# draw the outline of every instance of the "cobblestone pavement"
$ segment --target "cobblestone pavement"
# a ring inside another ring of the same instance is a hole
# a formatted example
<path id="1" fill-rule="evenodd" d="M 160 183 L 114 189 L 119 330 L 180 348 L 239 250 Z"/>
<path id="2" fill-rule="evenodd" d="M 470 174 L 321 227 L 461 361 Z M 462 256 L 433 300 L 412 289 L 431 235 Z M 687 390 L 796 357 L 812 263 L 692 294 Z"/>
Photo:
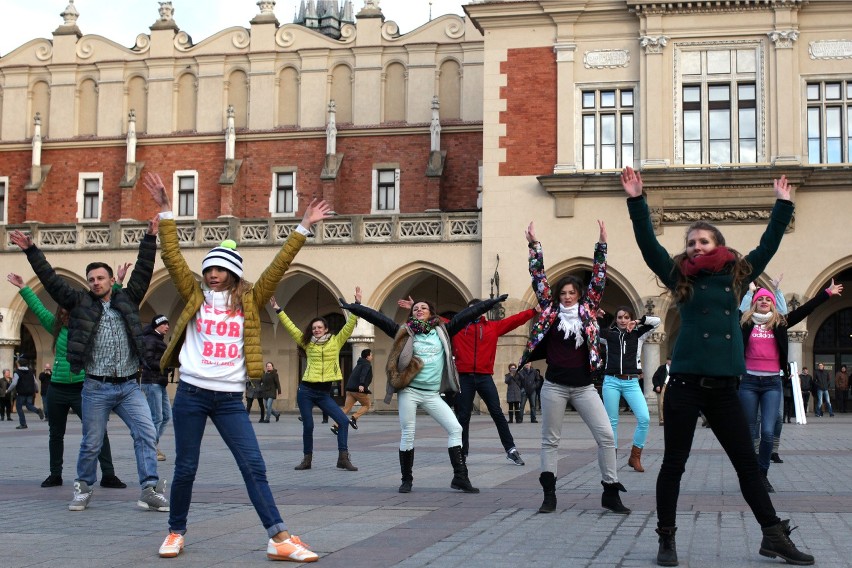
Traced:
<path id="1" fill-rule="evenodd" d="M 626 466 L 634 420 L 631 414 L 622 415 L 618 475 L 629 491 L 621 496 L 634 513 L 624 516 L 605 513 L 600 507 L 600 482 L 592 436 L 576 415 L 568 412 L 560 454 L 556 514 L 536 514 L 542 496 L 538 481 L 540 424 L 514 424 L 510 427 L 527 466 L 518 467 L 506 460 L 489 416 L 472 418 L 470 473 L 481 494 L 465 494 L 449 489 L 452 474 L 443 430 L 428 416 L 418 416 L 413 493 L 398 494 L 398 424 L 396 415 L 366 415 L 350 435 L 350 451 L 358 472 L 337 470 L 335 437 L 317 420 L 313 470 L 293 471 L 301 456 L 301 424 L 294 415 L 283 415 L 279 423 L 255 424 L 277 503 L 289 528 L 320 554 L 322 567 L 518 566 L 653 566 L 657 547 L 654 489 L 662 454 L 662 429 L 654 423 L 642 459 L 647 472 L 639 474 Z M 123 490 L 96 488 L 88 511 L 68 512 L 80 435 L 80 421 L 71 416 L 66 439 L 64 487 L 44 489 L 39 486 L 48 473 L 47 424 L 31 415 L 28 430 L 15 430 L 16 422 L 0 422 L 0 567 L 51 566 L 92 568 L 118 566 L 266 566 L 265 534 L 247 496 L 239 471 L 212 424 L 208 425 L 191 509 L 185 550 L 177 559 L 159 559 L 156 551 L 167 531 L 167 514 L 139 510 L 135 504 L 138 494 L 132 441 L 124 424 L 113 414 L 110 425 L 114 461 L 118 475 L 131 486 Z M 785 463 L 772 465 L 769 476 L 777 491 L 772 499 L 781 516 L 799 527 L 791 538 L 816 557 L 819 567 L 849 566 L 852 558 L 852 495 L 846 473 L 852 469 L 852 414 L 810 418 L 809 425 L 785 425 L 780 453 Z M 739 492 L 736 474 L 709 430 L 698 427 L 680 496 L 677 540 L 681 566 L 730 568 L 781 565 L 757 554 L 761 533 Z M 159 463 L 161 477 L 172 478 L 174 435 L 168 432 L 160 444 L 169 461 Z"/>

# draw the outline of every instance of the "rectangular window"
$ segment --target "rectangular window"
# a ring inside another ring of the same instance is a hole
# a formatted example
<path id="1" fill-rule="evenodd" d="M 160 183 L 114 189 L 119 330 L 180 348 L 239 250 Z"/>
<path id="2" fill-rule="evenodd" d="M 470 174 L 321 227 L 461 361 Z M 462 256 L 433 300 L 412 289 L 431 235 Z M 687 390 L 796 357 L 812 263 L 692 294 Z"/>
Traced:
<path id="1" fill-rule="evenodd" d="M 276 202 L 275 213 L 279 214 L 290 213 L 294 213 L 294 186 L 295 174 L 291 172 L 289 173 L 280 173 L 276 174 L 276 193 L 275 198 Z"/>
<path id="2" fill-rule="evenodd" d="M 78 222 L 97 222 L 101 221 L 101 217 L 103 194 L 102 196 L 103 177 L 103 173 L 78 173 L 78 182 L 77 201 L 78 205 L 77 218 Z"/>
<path id="3" fill-rule="evenodd" d="M 7 213 L 8 177 L 0 177 L 0 224 L 7 224 Z"/>
<path id="4" fill-rule="evenodd" d="M 385 169 L 383 168 L 374 170 L 374 186 L 373 213 L 399 213 L 399 169 Z"/>
<path id="5" fill-rule="evenodd" d="M 195 171 L 176 171 L 173 175 L 173 202 L 176 206 L 176 218 L 197 218 L 198 190 L 198 173 Z"/>
<path id="6" fill-rule="evenodd" d="M 680 137 L 683 164 L 710 164 L 755 163 L 759 161 L 761 142 L 758 129 L 759 95 L 755 62 L 759 52 L 755 49 L 714 49 L 701 51 L 684 51 L 679 54 L 681 65 L 681 93 L 680 114 L 682 131 L 677 133 Z"/>
<path id="7" fill-rule="evenodd" d="M 632 88 L 581 91 L 582 103 L 582 161 L 583 169 L 619 169 L 628 165 L 633 165 L 634 157 L 634 93 Z"/>
<path id="8" fill-rule="evenodd" d="M 846 81 L 837 80 L 808 84 L 806 89 L 807 107 L 807 138 L 808 160 L 811 164 L 822 163 L 847 163 L 851 161 L 852 135 L 850 128 L 852 121 L 852 80 Z"/>

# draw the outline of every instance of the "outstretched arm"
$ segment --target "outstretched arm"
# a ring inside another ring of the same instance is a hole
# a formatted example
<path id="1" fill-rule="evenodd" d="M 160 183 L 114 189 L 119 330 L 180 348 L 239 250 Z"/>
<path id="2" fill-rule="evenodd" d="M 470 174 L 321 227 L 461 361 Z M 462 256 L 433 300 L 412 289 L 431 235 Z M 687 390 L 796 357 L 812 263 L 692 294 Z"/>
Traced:
<path id="1" fill-rule="evenodd" d="M 25 254 L 36 275 L 44 286 L 49 295 L 61 306 L 69 310 L 73 308 L 76 303 L 79 292 L 74 289 L 55 273 L 53 268 L 38 247 L 34 245 L 30 236 L 14 229 L 9 235 L 9 240 L 20 248 Z"/>
<path id="2" fill-rule="evenodd" d="M 538 305 L 543 309 L 550 305 L 552 302 L 551 290 L 547 280 L 543 262 L 543 251 L 541 243 L 537 240 L 533 222 L 531 222 L 525 231 L 525 237 L 528 243 L 529 250 L 528 257 L 529 270 L 532 282 L 532 288 L 536 295 L 538 301 Z"/>
<path id="3" fill-rule="evenodd" d="M 390 337 L 394 338 L 401 326 L 382 313 L 365 306 L 360 303 L 360 288 L 356 288 L 356 303 L 347 303 L 343 297 L 338 299 L 340 306 L 351 313 L 373 324 Z"/>
<path id="4" fill-rule="evenodd" d="M 504 301 L 508 297 L 507 293 L 495 298 L 481 301 L 458 312 L 446 325 L 447 331 L 451 336 L 457 333 L 469 323 L 477 319 L 497 304 Z"/>
<path id="5" fill-rule="evenodd" d="M 48 332 L 52 332 L 55 319 L 54 315 L 44 306 L 36 294 L 30 288 L 26 286 L 21 276 L 15 273 L 11 273 L 6 276 L 8 281 L 19 289 L 19 293 L 30 309 L 36 316 L 42 325 Z"/>
<path id="6" fill-rule="evenodd" d="M 598 219 L 599 231 L 599 239 L 595 246 L 594 254 L 594 261 L 592 274 L 587 291 L 587 297 L 593 308 L 597 308 L 600 304 L 603 292 L 606 282 L 606 277 L 607 265 L 606 261 L 607 247 L 607 235 L 604 221 Z"/>

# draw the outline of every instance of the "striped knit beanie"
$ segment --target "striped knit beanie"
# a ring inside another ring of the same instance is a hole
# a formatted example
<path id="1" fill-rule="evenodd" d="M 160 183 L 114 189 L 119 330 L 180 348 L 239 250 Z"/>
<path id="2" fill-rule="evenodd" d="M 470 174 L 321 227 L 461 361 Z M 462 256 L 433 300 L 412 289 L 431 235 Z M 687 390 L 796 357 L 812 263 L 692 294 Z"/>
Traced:
<path id="1" fill-rule="evenodd" d="M 242 278 L 243 272 L 242 257 L 237 250 L 237 245 L 235 241 L 229 239 L 222 242 L 221 245 L 211 249 L 205 257 L 202 263 L 202 273 L 210 267 L 216 267 L 223 268 L 235 274 L 237 277 Z"/>

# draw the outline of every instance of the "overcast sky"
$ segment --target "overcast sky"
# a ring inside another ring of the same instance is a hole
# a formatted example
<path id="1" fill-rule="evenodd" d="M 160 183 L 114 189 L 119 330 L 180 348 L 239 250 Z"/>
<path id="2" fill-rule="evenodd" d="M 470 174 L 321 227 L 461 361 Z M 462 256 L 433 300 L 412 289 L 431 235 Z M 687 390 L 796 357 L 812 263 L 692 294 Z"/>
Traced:
<path id="1" fill-rule="evenodd" d="M 159 5 L 157 0 L 75 0 L 74 4 L 80 15 L 77 24 L 83 33 L 101 35 L 127 47 L 135 46 L 135 38 L 141 33 L 149 33 L 149 26 L 157 20 Z M 52 38 L 52 33 L 63 21 L 60 15 L 68 4 L 68 0 L 2 0 L 0 23 L 0 57 L 35 38 Z M 172 0 L 175 11 L 174 18 L 180 28 L 191 36 L 196 43 L 225 28 L 237 25 L 249 27 L 250 20 L 260 12 L 255 0 Z M 450 13 L 463 15 L 462 6 L 467 0 L 380 0 L 380 6 L 386 19 L 397 23 L 404 34 L 429 21 L 430 3 L 433 18 Z M 301 0 L 276 0 L 275 13 L 281 24 L 291 22 Z M 352 0 L 356 13 L 364 6 L 364 0 Z"/>

